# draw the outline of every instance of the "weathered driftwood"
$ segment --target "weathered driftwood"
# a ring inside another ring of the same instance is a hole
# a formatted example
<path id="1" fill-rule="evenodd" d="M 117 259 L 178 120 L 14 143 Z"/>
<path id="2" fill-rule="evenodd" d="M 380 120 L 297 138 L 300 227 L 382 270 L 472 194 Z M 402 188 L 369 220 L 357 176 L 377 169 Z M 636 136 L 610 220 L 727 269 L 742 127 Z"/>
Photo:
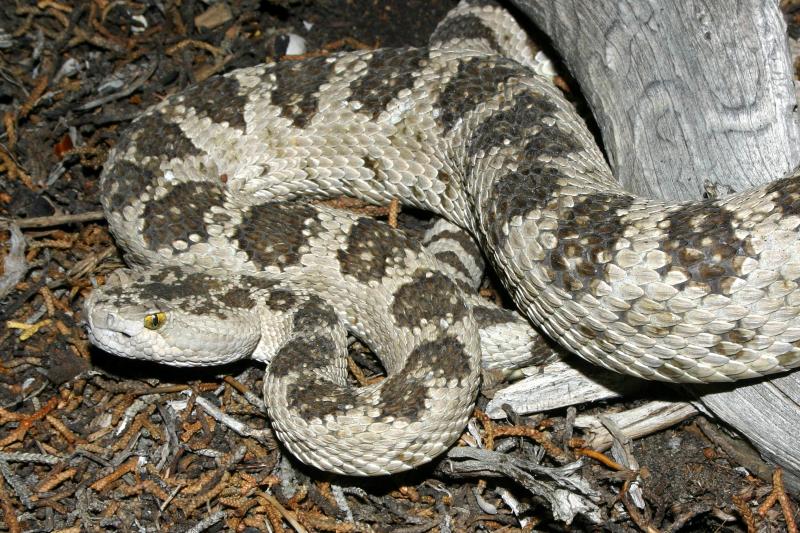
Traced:
<path id="1" fill-rule="evenodd" d="M 601 130 L 606 151 L 617 178 L 632 192 L 665 199 L 696 199 L 704 193 L 707 180 L 722 190 L 740 190 L 771 181 L 793 169 L 800 161 L 800 137 L 793 113 L 795 102 L 792 72 L 786 40 L 786 27 L 775 1 L 751 0 L 712 0 L 689 2 L 678 0 L 568 0 L 557 2 L 526 0 L 514 1 L 553 41 L 573 76 L 577 79 Z"/>
<path id="2" fill-rule="evenodd" d="M 574 427 L 583 430 L 583 438 L 592 449 L 605 450 L 611 447 L 614 438 L 605 426 L 605 418 L 613 421 L 628 438 L 637 438 L 648 435 L 675 425 L 680 422 L 698 414 L 698 410 L 688 402 L 673 402 L 656 400 L 649 402 L 632 409 L 616 413 L 593 415 L 582 415 L 577 417 L 574 423 Z"/>
<path id="3" fill-rule="evenodd" d="M 503 418 L 507 416 L 504 407 L 508 407 L 518 414 L 537 413 L 579 404 L 616 398 L 634 393 L 640 394 L 649 385 L 647 381 L 634 379 L 573 360 L 567 362 L 559 360 L 540 367 L 530 367 L 523 370 L 527 377 L 496 392 L 486 407 L 486 414 L 492 418 Z M 655 400 L 625 411 L 605 414 L 582 415 L 575 418 L 574 427 L 581 429 L 588 446 L 600 450 L 606 450 L 611 446 L 613 439 L 601 417 L 612 419 L 628 438 L 637 438 L 657 432 L 698 414 L 698 410 L 688 402 Z"/>
<path id="4" fill-rule="evenodd" d="M 606 152 L 616 174 L 630 191 L 664 199 L 698 199 L 710 183 L 723 194 L 728 190 L 738 191 L 774 180 L 794 168 L 800 161 L 800 137 L 794 112 L 796 101 L 784 21 L 774 0 L 703 0 L 692 2 L 677 0 L 512 0 L 531 20 L 549 35 L 590 104 L 601 131 Z M 780 378 L 712 393 L 701 387 L 691 387 L 709 410 L 748 437 L 767 459 L 785 468 L 785 480 L 792 491 L 800 491 L 800 446 L 794 433 L 800 425 L 800 371 Z"/>
<path id="5" fill-rule="evenodd" d="M 495 392 L 486 409 L 487 415 L 492 418 L 503 418 L 507 416 L 503 406 L 508 406 L 517 414 L 526 414 L 542 412 L 579 404 L 615 398 L 639 391 L 646 382 L 587 365 L 571 359 L 569 363 L 560 360 L 540 367 L 530 367 L 521 370 L 527 377 Z"/>

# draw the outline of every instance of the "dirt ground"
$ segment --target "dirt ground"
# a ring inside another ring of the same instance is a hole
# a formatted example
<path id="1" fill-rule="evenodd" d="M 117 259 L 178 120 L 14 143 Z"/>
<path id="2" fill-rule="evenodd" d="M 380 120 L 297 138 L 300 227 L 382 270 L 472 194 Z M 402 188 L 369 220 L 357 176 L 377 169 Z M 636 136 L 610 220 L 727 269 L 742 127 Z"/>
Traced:
<path id="1" fill-rule="evenodd" d="M 252 398 L 260 396 L 262 368 L 247 364 L 187 371 L 121 360 L 91 348 L 83 331 L 81 304 L 93 286 L 123 263 L 98 210 L 98 177 L 107 154 L 124 126 L 149 106 L 191 84 L 232 69 L 283 58 L 289 32 L 305 37 L 309 54 L 385 46 L 421 45 L 454 2 L 447 0 L 321 0 L 231 0 L 217 3 L 198 0 L 13 0 L 0 3 L 0 217 L 18 221 L 27 243 L 24 272 L 0 305 L 0 531 L 401 531 L 405 532 L 448 531 L 790 531 L 799 506 L 786 497 L 768 465 L 741 467 L 726 452 L 744 445 L 702 418 L 636 441 L 632 450 L 640 469 L 631 471 L 600 456 L 583 458 L 582 474 L 599 509 L 599 525 L 579 515 L 570 526 L 558 520 L 546 500 L 533 489 L 535 483 L 555 484 L 545 473 L 531 478 L 513 474 L 518 465 L 534 462 L 553 469 L 575 460 L 582 453 L 569 435 L 565 411 L 515 419 L 512 423 L 491 423 L 479 416 L 459 445 L 496 433 L 493 469 L 475 471 L 446 459 L 407 474 L 378 479 L 340 478 L 309 469 L 285 454 L 272 436 L 268 421 Z M 253 429 L 236 431 L 212 411 L 235 419 Z M 0 228 L 3 258 L 12 248 L 11 232 Z M 641 488 L 644 507 L 637 506 L 629 494 L 632 483 Z M 640 401 L 634 397 L 615 406 L 622 410 Z M 579 406 L 580 413 L 610 406 Z"/>

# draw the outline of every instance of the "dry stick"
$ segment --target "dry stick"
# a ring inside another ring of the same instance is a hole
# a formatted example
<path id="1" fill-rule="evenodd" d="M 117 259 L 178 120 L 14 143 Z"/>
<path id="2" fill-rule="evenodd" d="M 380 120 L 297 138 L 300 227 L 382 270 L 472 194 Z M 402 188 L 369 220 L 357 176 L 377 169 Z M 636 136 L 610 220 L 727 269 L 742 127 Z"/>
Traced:
<path id="1" fill-rule="evenodd" d="M 632 521 L 643 531 L 647 533 L 660 533 L 658 529 L 653 526 L 648 519 L 648 518 L 642 515 L 630 499 L 628 492 L 629 481 L 626 481 L 620 494 L 620 497 L 627 512 Z"/>
<path id="2" fill-rule="evenodd" d="M 276 508 L 286 521 L 299 533 L 307 533 L 306 528 L 298 522 L 295 513 L 288 510 L 273 496 L 271 494 L 264 492 L 258 492 L 257 495 L 263 498 L 271 505 Z"/>
<path id="3" fill-rule="evenodd" d="M 87 222 L 103 220 L 104 216 L 103 211 L 90 211 L 85 213 L 56 215 L 18 219 L 0 219 L 0 225 L 7 225 L 11 222 L 21 228 L 39 228 L 70 224 Z"/>
<path id="4" fill-rule="evenodd" d="M 88 102 L 76 108 L 81 111 L 86 111 L 105 104 L 130 95 L 140 88 L 155 72 L 159 63 L 158 61 L 153 61 L 152 66 L 140 76 L 122 90 L 114 93 Z"/>
<path id="5" fill-rule="evenodd" d="M 601 452 L 588 448 L 577 448 L 574 450 L 574 454 L 589 457 L 598 461 L 608 467 L 615 470 L 622 471 L 629 471 L 631 470 L 613 460 Z"/>
<path id="6" fill-rule="evenodd" d="M 203 519 L 197 523 L 191 528 L 187 530 L 187 533 L 200 533 L 208 528 L 213 525 L 222 520 L 226 517 L 226 511 L 218 511 Z"/>

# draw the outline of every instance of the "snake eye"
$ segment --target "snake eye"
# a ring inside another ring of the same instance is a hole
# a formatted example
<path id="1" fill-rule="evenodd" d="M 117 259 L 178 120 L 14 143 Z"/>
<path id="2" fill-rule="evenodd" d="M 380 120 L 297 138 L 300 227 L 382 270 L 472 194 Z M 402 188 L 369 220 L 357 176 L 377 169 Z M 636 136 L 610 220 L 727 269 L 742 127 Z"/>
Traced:
<path id="1" fill-rule="evenodd" d="M 166 313 L 162 312 L 157 312 L 155 313 L 149 314 L 144 317 L 144 324 L 145 328 L 152 330 L 157 330 L 165 324 L 167 317 Z"/>

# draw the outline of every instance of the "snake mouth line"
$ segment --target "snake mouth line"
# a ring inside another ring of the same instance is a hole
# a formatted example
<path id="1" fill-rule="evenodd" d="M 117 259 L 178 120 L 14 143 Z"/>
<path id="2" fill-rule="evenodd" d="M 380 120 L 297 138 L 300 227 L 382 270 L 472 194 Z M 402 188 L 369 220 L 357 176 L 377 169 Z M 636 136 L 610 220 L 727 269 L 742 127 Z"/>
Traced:
<path id="1" fill-rule="evenodd" d="M 119 349 L 114 349 L 114 347 L 124 346 L 126 341 L 132 336 L 122 332 L 112 330 L 104 329 L 93 331 L 90 329 L 89 338 L 104 350 L 110 353 L 118 353 Z"/>

